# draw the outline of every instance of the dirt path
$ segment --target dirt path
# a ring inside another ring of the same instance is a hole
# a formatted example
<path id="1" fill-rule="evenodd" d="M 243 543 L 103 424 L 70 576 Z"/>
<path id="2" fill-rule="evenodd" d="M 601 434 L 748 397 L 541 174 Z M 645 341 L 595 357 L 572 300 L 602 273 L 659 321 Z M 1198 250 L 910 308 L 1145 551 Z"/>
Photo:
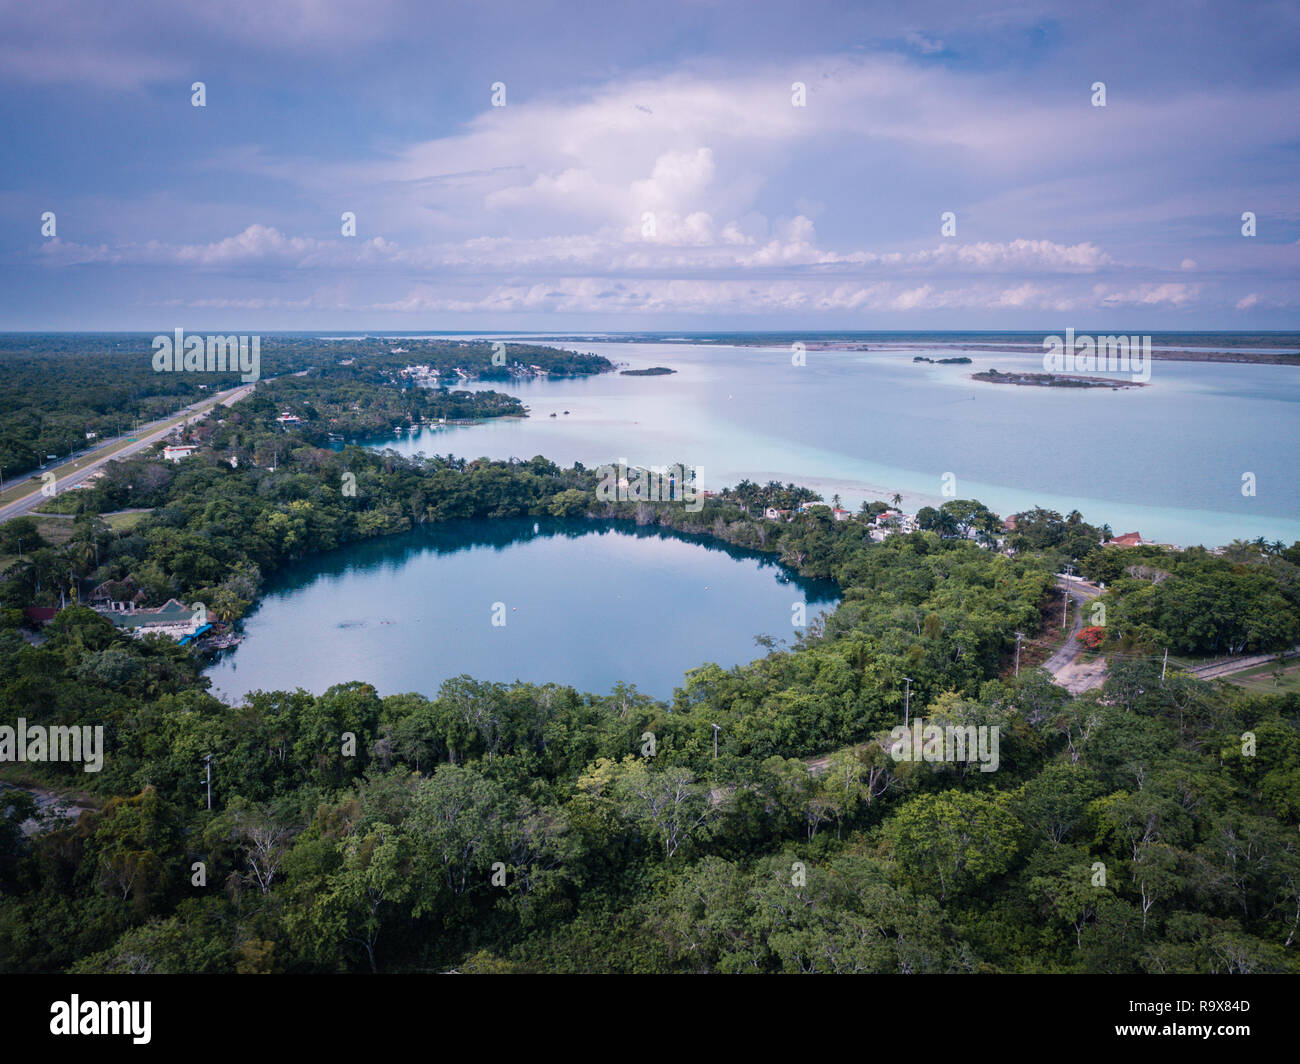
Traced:
<path id="1" fill-rule="evenodd" d="M 76 821 L 83 812 L 92 810 L 91 806 L 81 804 L 76 800 L 45 788 L 33 787 L 20 787 L 0 781 L 0 801 L 3 801 L 3 793 L 10 790 L 23 791 L 33 797 L 39 814 Z M 32 835 L 43 829 L 42 825 L 35 819 L 28 819 L 22 826 L 24 835 Z"/>
<path id="2" fill-rule="evenodd" d="M 1104 658 L 1080 662 L 1079 658 L 1084 649 L 1077 637 L 1084 625 L 1083 605 L 1103 593 L 1100 588 L 1081 580 L 1058 578 L 1057 586 L 1069 596 L 1074 613 L 1072 625 L 1064 644 L 1040 666 L 1051 673 L 1056 683 L 1076 695 L 1101 685 L 1106 679 L 1108 667 Z"/>

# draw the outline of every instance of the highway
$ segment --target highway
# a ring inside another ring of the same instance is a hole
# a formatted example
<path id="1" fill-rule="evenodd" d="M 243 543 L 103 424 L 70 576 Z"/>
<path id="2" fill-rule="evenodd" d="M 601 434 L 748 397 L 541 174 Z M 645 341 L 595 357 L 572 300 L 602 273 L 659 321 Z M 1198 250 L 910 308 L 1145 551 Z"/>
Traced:
<path id="1" fill-rule="evenodd" d="M 134 441 L 123 447 L 116 447 L 122 437 L 106 442 L 102 447 L 107 452 L 61 477 L 58 472 L 75 462 L 85 461 L 85 454 L 48 467 L 44 471 L 56 474 L 56 490 L 60 493 L 80 483 L 114 459 L 130 456 L 148 448 L 168 435 L 172 428 L 181 423 L 174 414 L 141 427 L 134 435 Z M 256 386 L 254 382 L 232 388 L 185 408 L 185 424 L 193 423 L 216 405 L 229 406 L 251 393 Z M 0 523 L 33 511 L 47 496 L 42 495 L 42 486 L 39 480 L 30 480 L 31 491 L 0 507 Z"/>

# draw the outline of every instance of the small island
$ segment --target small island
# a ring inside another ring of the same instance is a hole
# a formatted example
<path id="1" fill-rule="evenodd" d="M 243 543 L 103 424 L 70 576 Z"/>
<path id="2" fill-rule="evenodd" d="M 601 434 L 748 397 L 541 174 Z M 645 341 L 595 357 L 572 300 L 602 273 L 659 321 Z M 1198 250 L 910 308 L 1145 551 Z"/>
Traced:
<path id="1" fill-rule="evenodd" d="M 1059 374 L 1023 372 L 1003 373 L 995 369 L 972 374 L 971 379 L 988 383 L 1046 387 L 1097 388 L 1110 388 L 1116 390 L 1124 388 L 1144 387 L 1145 383 L 1114 378 L 1057 375 Z"/>
<path id="2" fill-rule="evenodd" d="M 923 356 L 913 356 L 913 363 L 919 362 L 935 364 L 970 364 L 972 359 L 963 356 L 935 359 Z"/>
<path id="3" fill-rule="evenodd" d="M 635 370 L 627 369 L 620 371 L 620 375 L 637 376 L 656 376 L 674 374 L 676 370 L 665 367 L 653 367 L 651 368 L 639 369 Z"/>

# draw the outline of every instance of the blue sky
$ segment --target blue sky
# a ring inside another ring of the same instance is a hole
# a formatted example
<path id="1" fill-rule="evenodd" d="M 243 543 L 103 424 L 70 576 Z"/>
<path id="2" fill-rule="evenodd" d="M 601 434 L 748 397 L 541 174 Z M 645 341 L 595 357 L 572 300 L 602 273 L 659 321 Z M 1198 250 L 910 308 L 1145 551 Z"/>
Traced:
<path id="1" fill-rule="evenodd" d="M 0 329 L 281 330 L 1032 329 L 1297 329 L 1300 318 L 1300 5 L 1288 3 L 838 3 L 707 0 L 634 5 L 535 1 L 432 5 L 401 0 L 204 3 L 0 0 Z M 191 106 L 192 82 L 205 82 L 206 107 Z M 1257 236 L 1241 235 L 1244 211 L 1255 212 Z M 356 213 L 356 236 L 341 234 L 343 211 Z M 493 83 L 505 83 L 505 107 L 492 106 Z M 1096 81 L 1105 82 L 1106 107 L 1092 106 Z M 943 212 L 955 214 L 956 234 L 941 234 Z M 794 82 L 806 85 L 806 106 L 793 106 Z M 45 211 L 55 214 L 55 235 L 41 234 Z"/>

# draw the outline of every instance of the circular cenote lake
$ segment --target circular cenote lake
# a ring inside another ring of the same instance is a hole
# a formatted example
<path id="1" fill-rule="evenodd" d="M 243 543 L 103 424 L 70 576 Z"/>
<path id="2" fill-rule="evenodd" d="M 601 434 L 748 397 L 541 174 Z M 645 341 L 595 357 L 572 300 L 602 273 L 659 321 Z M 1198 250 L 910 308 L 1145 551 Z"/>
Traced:
<path id="1" fill-rule="evenodd" d="M 382 695 L 412 691 L 432 696 L 445 679 L 462 674 L 489 681 L 557 682 L 602 695 L 622 680 L 657 698 L 668 698 L 688 670 L 710 661 L 730 668 L 766 653 L 753 640 L 759 633 L 792 642 L 800 631 L 792 627 L 793 605 L 804 601 L 809 622 L 839 600 L 834 583 L 802 579 L 767 555 L 732 548 L 701 538 L 635 526 L 581 521 L 509 519 L 447 523 L 347 547 L 289 566 L 267 582 L 264 598 L 244 622 L 245 640 L 208 670 L 214 694 L 235 701 L 251 691 L 305 688 L 317 694 L 334 684 L 355 680 L 372 683 Z"/>

